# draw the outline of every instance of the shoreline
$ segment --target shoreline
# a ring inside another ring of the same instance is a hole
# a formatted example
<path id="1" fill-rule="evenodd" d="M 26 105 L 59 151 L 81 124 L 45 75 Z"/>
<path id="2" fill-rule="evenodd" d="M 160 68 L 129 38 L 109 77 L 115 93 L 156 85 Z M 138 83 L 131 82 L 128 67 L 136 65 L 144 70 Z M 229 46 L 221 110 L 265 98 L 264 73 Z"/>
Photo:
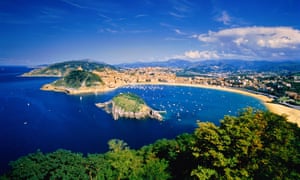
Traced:
<path id="1" fill-rule="evenodd" d="M 300 110 L 295 109 L 278 104 L 272 103 L 273 99 L 264 95 L 252 93 L 241 89 L 236 89 L 228 87 L 215 86 L 209 85 L 194 84 L 176 83 L 166 83 L 154 82 L 150 82 L 148 83 L 134 83 L 115 85 L 117 86 L 112 88 L 106 87 L 101 87 L 77 89 L 73 89 L 62 87 L 56 87 L 50 84 L 48 84 L 44 85 L 41 89 L 43 90 L 59 92 L 63 92 L 71 95 L 88 94 L 92 94 L 103 93 L 115 90 L 116 89 L 126 86 L 135 85 L 159 85 L 176 86 L 180 86 L 200 88 L 210 89 L 229 92 L 236 93 L 252 97 L 257 99 L 261 101 L 266 107 L 269 111 L 274 113 L 280 115 L 286 116 L 288 121 L 294 123 L 296 123 L 300 128 Z"/>
<path id="2" fill-rule="evenodd" d="M 216 86 L 191 84 L 171 83 L 157 83 L 157 85 L 161 84 L 162 85 L 166 85 L 183 86 L 201 88 L 211 89 L 223 91 L 231 92 L 240 94 L 248 96 L 250 96 L 259 100 L 264 104 L 269 111 L 279 115 L 286 116 L 288 121 L 297 124 L 299 128 L 300 126 L 300 110 L 295 109 L 279 104 L 272 103 L 273 99 L 264 95 L 251 93 L 243 90 L 235 89 L 228 87 L 224 87 Z"/>
<path id="3" fill-rule="evenodd" d="M 255 98 L 261 101 L 266 107 L 269 111 L 279 115 L 286 116 L 288 122 L 294 123 L 298 125 L 299 128 L 300 126 L 300 110 L 295 109 L 279 104 L 272 103 L 273 99 L 264 95 L 252 93 L 241 89 L 236 89 L 228 87 L 214 86 L 208 85 L 194 84 L 174 83 L 137 83 L 135 84 L 129 84 L 132 85 L 164 85 L 192 87 L 199 88 L 211 89 L 215 90 L 224 91 L 241 94 Z"/>
<path id="4" fill-rule="evenodd" d="M 54 86 L 51 84 L 44 84 L 40 89 L 45 91 L 49 91 L 60 92 L 65 93 L 71 95 L 91 94 L 103 93 L 115 90 L 116 89 L 120 87 L 115 88 L 103 87 L 84 88 L 77 89 L 69 88 L 68 88 L 60 86 Z"/>

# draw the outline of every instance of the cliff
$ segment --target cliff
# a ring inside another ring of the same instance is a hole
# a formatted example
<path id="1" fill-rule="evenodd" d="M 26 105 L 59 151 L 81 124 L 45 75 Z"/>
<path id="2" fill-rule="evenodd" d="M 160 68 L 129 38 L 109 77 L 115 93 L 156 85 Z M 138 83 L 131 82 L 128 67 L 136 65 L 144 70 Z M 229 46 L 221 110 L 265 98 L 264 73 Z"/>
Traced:
<path id="1" fill-rule="evenodd" d="M 141 98 L 134 94 L 128 93 L 124 94 L 120 94 L 109 101 L 104 103 L 97 103 L 96 106 L 100 108 L 102 108 L 108 113 L 112 114 L 114 120 L 118 120 L 120 118 L 141 119 L 150 118 L 159 120 L 163 120 L 163 118 L 160 111 L 156 111 L 151 108 L 148 106 L 146 104 Z"/>

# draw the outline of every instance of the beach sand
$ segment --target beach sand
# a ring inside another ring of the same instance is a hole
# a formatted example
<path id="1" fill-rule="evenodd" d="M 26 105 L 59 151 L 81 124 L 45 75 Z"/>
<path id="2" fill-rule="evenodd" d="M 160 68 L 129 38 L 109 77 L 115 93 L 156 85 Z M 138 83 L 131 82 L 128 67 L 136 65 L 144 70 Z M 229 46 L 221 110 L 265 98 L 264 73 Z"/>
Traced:
<path id="1" fill-rule="evenodd" d="M 283 105 L 271 103 L 265 103 L 266 106 L 270 111 L 275 113 L 281 115 L 287 116 L 287 120 L 290 122 L 295 123 L 300 127 L 300 110 L 295 109 L 291 108 L 288 107 Z"/>
<path id="2" fill-rule="evenodd" d="M 272 103 L 273 99 L 264 95 L 251 93 L 243 90 L 235 89 L 227 87 L 207 85 L 189 84 L 173 83 L 144 83 L 142 84 L 149 85 L 164 85 L 183 86 L 194 87 L 212 89 L 223 91 L 227 91 L 230 92 L 237 93 L 253 97 L 260 100 L 267 108 L 270 111 L 276 114 L 286 116 L 288 121 L 294 123 L 296 123 L 300 128 L 300 110 L 294 109 L 283 105 Z M 142 85 L 140 84 L 135 84 L 138 85 Z"/>

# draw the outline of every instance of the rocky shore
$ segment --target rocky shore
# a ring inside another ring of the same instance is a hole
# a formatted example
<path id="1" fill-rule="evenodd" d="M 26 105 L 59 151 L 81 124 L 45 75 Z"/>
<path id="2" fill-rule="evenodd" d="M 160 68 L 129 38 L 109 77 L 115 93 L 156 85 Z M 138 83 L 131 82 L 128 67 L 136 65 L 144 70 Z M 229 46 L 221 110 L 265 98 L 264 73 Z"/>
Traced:
<path id="1" fill-rule="evenodd" d="M 70 88 L 63 86 L 56 86 L 52 84 L 46 84 L 41 87 L 41 90 L 49 91 L 62 92 L 68 94 L 74 95 L 83 94 L 101 93 L 102 93 L 114 90 L 117 88 L 111 88 L 103 86 L 86 87 L 74 88 Z"/>
<path id="2" fill-rule="evenodd" d="M 114 120 L 119 120 L 117 119 L 122 118 L 139 119 L 137 120 L 148 118 L 156 119 L 160 121 L 164 120 L 163 119 L 162 115 L 159 113 L 163 113 L 163 111 L 156 111 L 146 105 L 142 105 L 141 110 L 137 112 L 132 112 L 126 111 L 121 107 L 117 106 L 113 100 L 110 100 L 110 101 L 103 103 L 96 103 L 95 105 L 100 108 L 104 109 L 107 113 L 112 114 Z"/>

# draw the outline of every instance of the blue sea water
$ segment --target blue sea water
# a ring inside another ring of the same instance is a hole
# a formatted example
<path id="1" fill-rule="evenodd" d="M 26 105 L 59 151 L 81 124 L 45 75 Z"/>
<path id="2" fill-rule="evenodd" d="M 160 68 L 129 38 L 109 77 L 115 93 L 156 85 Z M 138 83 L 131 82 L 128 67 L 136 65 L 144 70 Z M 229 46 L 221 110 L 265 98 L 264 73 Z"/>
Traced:
<path id="1" fill-rule="evenodd" d="M 249 106 L 261 109 L 265 109 L 264 105 L 257 99 L 239 94 L 209 89 L 186 87 L 150 85 L 146 86 L 129 86 L 118 89 L 114 91 L 101 94 L 79 95 L 68 95 L 61 93 L 45 91 L 41 91 L 40 88 L 43 84 L 51 82 L 56 78 L 46 78 L 20 77 L 19 75 L 30 70 L 24 67 L 0 67 L 0 173 L 5 172 L 8 168 L 9 161 L 15 160 L 19 157 L 34 152 L 38 149 L 44 152 L 50 152 L 60 148 L 71 150 L 75 152 L 90 153 L 100 153 L 108 151 L 107 144 L 108 140 L 115 138 L 121 139 L 127 142 L 131 148 L 137 148 L 152 143 L 161 138 L 173 138 L 182 133 L 187 132 L 193 132 L 196 127 L 197 120 L 214 122 L 219 125 L 219 121 L 225 115 L 235 115 L 242 109 Z M 135 93 L 142 97 L 148 105 L 157 110 L 165 110 L 164 121 L 160 122 L 152 119 L 140 120 L 121 119 L 117 121 L 113 120 L 111 116 L 95 106 L 95 103 L 102 102 L 109 100 L 116 95 L 125 92 L 130 92 Z"/>

